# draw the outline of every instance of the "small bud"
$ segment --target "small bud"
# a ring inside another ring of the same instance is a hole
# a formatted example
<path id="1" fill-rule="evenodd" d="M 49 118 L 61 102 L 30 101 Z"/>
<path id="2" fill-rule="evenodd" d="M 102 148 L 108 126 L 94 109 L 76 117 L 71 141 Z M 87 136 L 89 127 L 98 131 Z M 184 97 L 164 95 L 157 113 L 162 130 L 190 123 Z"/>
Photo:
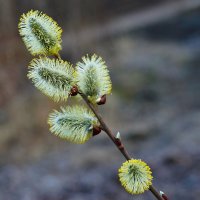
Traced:
<path id="1" fill-rule="evenodd" d="M 106 95 L 101 96 L 98 100 L 97 98 L 97 103 L 98 105 L 102 105 L 106 103 Z"/>
<path id="2" fill-rule="evenodd" d="M 161 197 L 165 200 L 168 200 L 168 198 L 165 194 L 164 192 L 160 191 L 160 193 Z"/>
<path id="3" fill-rule="evenodd" d="M 71 89 L 70 95 L 72 96 L 76 96 L 78 93 L 78 87 L 77 86 L 73 86 Z"/>
<path id="4" fill-rule="evenodd" d="M 97 135 L 101 132 L 101 128 L 98 126 L 94 126 L 93 129 L 93 136 L 96 136 Z"/>
<path id="5" fill-rule="evenodd" d="M 121 136 L 119 131 L 116 136 L 116 140 L 117 139 L 121 140 Z"/>
<path id="6" fill-rule="evenodd" d="M 121 149 L 124 148 L 121 142 L 121 139 L 120 132 L 118 132 L 115 138 L 115 142 L 117 146 Z"/>

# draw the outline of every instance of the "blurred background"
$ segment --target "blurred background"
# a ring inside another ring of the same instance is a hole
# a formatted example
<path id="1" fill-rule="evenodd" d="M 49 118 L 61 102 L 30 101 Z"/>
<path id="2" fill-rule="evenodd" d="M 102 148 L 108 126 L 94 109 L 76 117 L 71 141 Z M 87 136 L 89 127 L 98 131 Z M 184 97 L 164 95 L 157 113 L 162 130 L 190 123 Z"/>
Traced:
<path id="1" fill-rule="evenodd" d="M 120 132 L 130 154 L 135 158 L 140 158 L 146 161 L 152 168 L 154 177 L 153 184 L 160 190 L 165 191 L 172 200 L 178 199 L 185 200 L 191 199 L 198 200 L 200 195 L 199 185 L 200 181 L 200 76 L 200 0 L 100 0 L 61 0 L 57 1 L 43 0 L 0 0 L 0 199 L 7 200 L 86 200 L 133 199 L 140 200 L 155 199 L 150 192 L 134 197 L 125 192 L 118 182 L 117 171 L 124 159 L 103 132 L 83 145 L 73 145 L 50 134 L 46 123 L 49 112 L 63 104 L 57 105 L 38 91 L 26 77 L 28 64 L 32 58 L 26 49 L 18 33 L 17 27 L 20 15 L 32 9 L 37 9 L 44 12 L 56 20 L 63 29 L 63 49 L 61 53 L 62 58 L 75 64 L 85 53 L 95 53 L 103 57 L 108 65 L 113 83 L 113 92 L 107 99 L 107 104 L 99 109 L 114 133 Z"/>

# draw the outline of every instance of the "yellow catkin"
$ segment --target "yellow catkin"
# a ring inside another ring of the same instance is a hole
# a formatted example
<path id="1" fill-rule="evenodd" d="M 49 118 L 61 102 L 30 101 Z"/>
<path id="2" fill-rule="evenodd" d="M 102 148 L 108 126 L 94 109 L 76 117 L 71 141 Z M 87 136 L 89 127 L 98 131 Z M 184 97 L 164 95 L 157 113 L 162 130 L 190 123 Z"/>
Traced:
<path id="1" fill-rule="evenodd" d="M 36 11 L 31 10 L 27 13 L 21 16 L 19 24 L 18 23 L 19 32 L 27 48 L 32 55 L 58 55 L 59 50 L 61 50 L 61 42 L 62 42 L 61 38 L 62 30 L 58 25 L 52 18 L 41 12 L 36 10 Z"/>
<path id="2" fill-rule="evenodd" d="M 82 56 L 82 61 L 77 63 L 76 67 L 77 75 L 77 80 L 79 89 L 85 94 L 92 103 L 96 104 L 103 95 L 109 94 L 111 93 L 112 85 L 111 80 L 109 74 L 109 72 L 105 63 L 101 57 L 95 54 L 91 56 L 87 55 L 83 57 Z"/>
<path id="3" fill-rule="evenodd" d="M 128 192 L 131 194 L 140 194 L 149 189 L 149 188 L 152 184 L 152 178 L 153 178 L 151 174 L 152 174 L 150 167 L 144 162 L 140 160 L 135 159 L 131 159 L 123 163 L 123 164 L 119 170 L 118 176 L 119 174 L 119 179 L 122 185 L 126 190 Z"/>

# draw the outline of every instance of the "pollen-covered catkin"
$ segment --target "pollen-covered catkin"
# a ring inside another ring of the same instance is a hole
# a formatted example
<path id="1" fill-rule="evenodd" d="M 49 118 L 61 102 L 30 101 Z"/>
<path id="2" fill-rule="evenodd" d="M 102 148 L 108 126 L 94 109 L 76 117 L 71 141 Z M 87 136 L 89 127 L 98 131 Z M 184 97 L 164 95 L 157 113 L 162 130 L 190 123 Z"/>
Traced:
<path id="1" fill-rule="evenodd" d="M 30 78 L 36 87 L 43 93 L 50 97 L 55 101 L 63 100 L 67 100 L 73 86 L 76 84 L 75 79 L 75 73 L 74 69 L 71 64 L 67 62 L 60 59 L 52 59 L 45 57 L 39 57 L 41 58 L 36 58 L 32 60 L 29 66 L 28 78 Z"/>
<path id="2" fill-rule="evenodd" d="M 93 128 L 99 126 L 98 120 L 97 119 L 91 111 L 82 106 L 74 106 L 72 107 L 68 106 L 64 108 L 61 108 L 61 112 L 57 111 L 52 112 L 49 116 L 48 122 L 50 126 L 50 131 L 59 137 L 67 140 L 74 143 L 80 144 L 84 143 L 88 140 L 93 136 Z"/>
<path id="3" fill-rule="evenodd" d="M 153 178 L 151 174 L 152 174 L 150 167 L 144 162 L 140 160 L 135 159 L 131 159 L 123 163 L 123 164 L 119 170 L 119 179 L 122 185 L 126 190 L 128 192 L 132 194 L 140 194 L 149 189 L 149 188 L 152 184 L 152 178 Z"/>
<path id="4" fill-rule="evenodd" d="M 19 32 L 27 48 L 32 55 L 58 55 L 58 53 L 61 49 L 61 38 L 62 30 L 58 25 L 52 18 L 41 12 L 36 10 L 36 11 L 31 10 L 27 13 L 22 15 L 18 26 L 19 28 Z"/>
<path id="5" fill-rule="evenodd" d="M 90 56 L 87 55 L 83 57 L 81 62 L 78 62 L 76 66 L 77 74 L 77 79 L 78 85 L 81 91 L 87 96 L 90 101 L 94 104 L 98 103 L 103 95 L 109 94 L 111 93 L 112 85 L 109 74 L 109 72 L 105 63 L 102 58 L 94 54 L 94 55 L 90 57 Z"/>

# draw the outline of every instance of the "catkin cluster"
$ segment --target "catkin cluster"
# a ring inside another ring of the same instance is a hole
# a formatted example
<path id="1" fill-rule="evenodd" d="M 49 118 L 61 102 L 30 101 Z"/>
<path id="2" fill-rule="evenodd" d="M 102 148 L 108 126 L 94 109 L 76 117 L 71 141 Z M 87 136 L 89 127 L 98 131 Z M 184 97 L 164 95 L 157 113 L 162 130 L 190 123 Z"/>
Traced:
<path id="1" fill-rule="evenodd" d="M 19 24 L 19 32 L 29 52 L 34 56 L 38 56 L 31 61 L 28 67 L 28 78 L 31 79 L 36 88 L 56 102 L 61 101 L 67 101 L 68 97 L 85 95 L 90 103 L 94 105 L 100 105 L 106 103 L 106 95 L 111 93 L 112 85 L 108 70 L 104 60 L 100 56 L 94 55 L 90 56 L 86 55 L 74 66 L 68 62 L 61 59 L 58 52 L 61 50 L 61 38 L 62 30 L 52 18 L 41 12 L 32 10 L 21 16 Z M 55 110 L 49 115 L 48 122 L 50 126 L 50 131 L 57 136 L 70 142 L 80 144 L 84 143 L 102 130 L 99 121 L 93 112 L 85 106 L 71 106 L 60 107 L 60 111 Z M 147 164 L 140 160 L 132 159 L 125 162 L 119 170 L 119 179 L 123 187 L 131 194 L 138 194 L 142 193 L 149 188 L 152 183 L 151 171 Z M 53 56 L 56 58 L 51 58 L 47 56 Z"/>

